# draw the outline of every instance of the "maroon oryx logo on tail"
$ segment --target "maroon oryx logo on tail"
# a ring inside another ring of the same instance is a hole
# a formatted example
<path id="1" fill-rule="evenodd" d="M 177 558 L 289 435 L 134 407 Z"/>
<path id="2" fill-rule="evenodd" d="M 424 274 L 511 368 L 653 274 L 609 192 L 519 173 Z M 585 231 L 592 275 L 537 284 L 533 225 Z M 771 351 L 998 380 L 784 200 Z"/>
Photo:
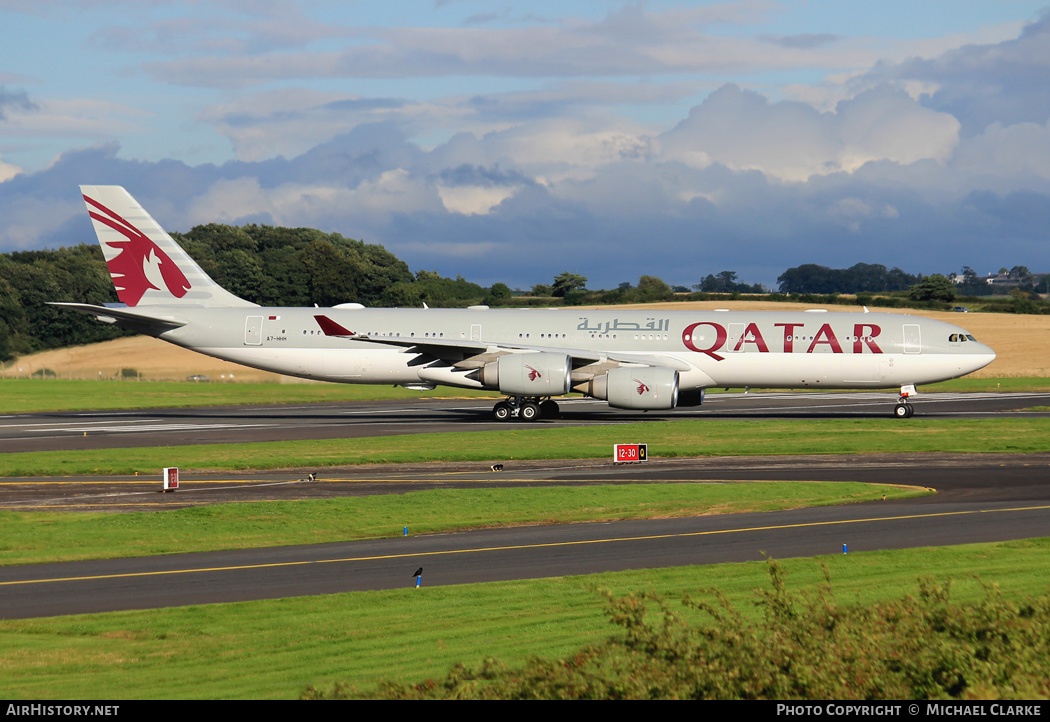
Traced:
<path id="1" fill-rule="evenodd" d="M 533 367 L 529 365 L 525 364 L 525 366 L 529 371 L 528 378 L 530 381 L 534 381 L 539 378 L 542 378 L 542 374 L 538 370 Z"/>
<path id="2" fill-rule="evenodd" d="M 632 379 L 638 384 L 637 391 L 638 395 L 642 395 L 646 393 L 649 393 L 650 389 L 645 383 L 638 379 Z"/>
<path id="3" fill-rule="evenodd" d="M 183 297 L 191 286 L 183 273 L 164 251 L 133 225 L 111 210 L 85 195 L 84 200 L 101 213 L 89 210 L 90 217 L 125 236 L 128 240 L 106 243 L 120 251 L 117 256 L 106 262 L 121 302 L 135 307 L 147 290 L 162 290 L 160 284 L 166 287 L 167 291 L 177 298 Z"/>

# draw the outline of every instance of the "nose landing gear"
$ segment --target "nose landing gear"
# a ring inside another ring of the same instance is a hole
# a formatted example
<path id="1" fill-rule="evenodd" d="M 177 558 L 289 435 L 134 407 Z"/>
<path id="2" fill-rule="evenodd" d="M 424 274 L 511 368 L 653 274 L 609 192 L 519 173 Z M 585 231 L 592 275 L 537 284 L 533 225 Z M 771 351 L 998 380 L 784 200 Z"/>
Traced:
<path id="1" fill-rule="evenodd" d="M 901 387 L 898 403 L 895 407 L 894 414 L 896 418 L 911 418 L 914 413 L 914 408 L 909 402 L 909 398 L 917 393 L 915 389 L 914 385 L 906 385 Z"/>

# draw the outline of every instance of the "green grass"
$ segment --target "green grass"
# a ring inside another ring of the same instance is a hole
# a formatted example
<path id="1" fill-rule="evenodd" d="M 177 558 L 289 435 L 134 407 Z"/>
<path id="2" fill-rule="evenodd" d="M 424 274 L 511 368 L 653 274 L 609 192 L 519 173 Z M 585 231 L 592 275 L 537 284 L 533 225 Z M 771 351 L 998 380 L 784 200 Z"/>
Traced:
<path id="1" fill-rule="evenodd" d="M 161 382 L 125 380 L 0 379 L 0 413 L 131 409 L 259 404 L 294 404 L 328 402 L 347 403 L 393 399 L 472 397 L 496 398 L 503 396 L 497 393 L 440 387 L 432 391 L 412 391 L 401 387 L 341 384 L 216 383 Z M 921 392 L 1050 391 L 1050 378 L 965 378 L 920 387 Z M 710 393 L 719 393 L 722 389 L 712 389 Z"/>
<path id="2" fill-rule="evenodd" d="M 917 388 L 922 393 L 950 392 L 961 393 L 990 392 L 1008 392 L 1012 393 L 1029 392 L 1045 392 L 1050 391 L 1050 377 L 1009 377 L 987 378 L 964 377 L 934 384 L 923 385 Z"/>
<path id="3" fill-rule="evenodd" d="M 723 514 L 836 504 L 923 495 L 918 489 L 845 482 L 754 482 L 724 484 L 696 483 L 419 491 L 405 494 L 280 502 L 233 503 L 171 510 L 120 514 L 0 511 L 0 565 L 291 545 L 401 536 L 406 525 L 413 535 L 491 527 Z"/>
<path id="4" fill-rule="evenodd" d="M 646 590 L 674 599 L 715 588 L 727 595 L 742 612 L 759 621 L 753 589 L 769 587 L 764 563 L 674 568 L 522 581 L 295 598 L 280 600 L 0 622 L 0 696 L 10 699 L 144 699 L 295 698 L 307 685 L 326 686 L 345 681 L 368 691 L 382 677 L 413 681 L 443 674 L 454 662 L 477 663 L 489 655 L 517 665 L 531 655 L 557 657 L 613 634 L 596 587 L 606 587 L 617 595 Z M 1047 593 L 1050 588 L 1050 538 L 1012 542 L 831 556 L 823 558 L 830 570 L 835 597 L 841 603 L 869 603 L 917 594 L 917 577 L 952 578 L 952 598 L 961 602 L 980 600 L 983 589 L 973 576 L 998 585 L 1007 598 Z M 789 588 L 806 588 L 822 580 L 817 559 L 783 560 Z"/>
<path id="5" fill-rule="evenodd" d="M 314 468 L 360 464 L 448 461 L 506 462 L 517 459 L 579 459 L 608 457 L 615 442 L 648 442 L 650 458 L 670 457 L 939 452 L 978 453 L 1040 453 L 1050 451 L 1050 418 L 975 419 L 819 419 L 723 419 L 710 417 L 608 426 L 533 428 L 511 425 L 506 430 L 347 439 L 70 451 L 9 453 L 0 455 L 0 476 L 59 476 L 63 475 L 157 473 L 162 466 L 178 466 L 186 470 Z"/>

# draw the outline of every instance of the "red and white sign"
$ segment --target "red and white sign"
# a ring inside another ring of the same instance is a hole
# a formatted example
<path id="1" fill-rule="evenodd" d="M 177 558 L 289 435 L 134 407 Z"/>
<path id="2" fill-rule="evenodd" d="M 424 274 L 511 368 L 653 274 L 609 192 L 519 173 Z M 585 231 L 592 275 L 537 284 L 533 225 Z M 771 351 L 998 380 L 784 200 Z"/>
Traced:
<path id="1" fill-rule="evenodd" d="M 647 444 L 614 444 L 614 463 L 626 463 L 643 462 L 647 461 Z"/>
<path id="2" fill-rule="evenodd" d="M 164 491 L 173 490 L 177 490 L 179 485 L 178 476 L 178 467 L 165 467 L 163 470 L 163 487 Z"/>

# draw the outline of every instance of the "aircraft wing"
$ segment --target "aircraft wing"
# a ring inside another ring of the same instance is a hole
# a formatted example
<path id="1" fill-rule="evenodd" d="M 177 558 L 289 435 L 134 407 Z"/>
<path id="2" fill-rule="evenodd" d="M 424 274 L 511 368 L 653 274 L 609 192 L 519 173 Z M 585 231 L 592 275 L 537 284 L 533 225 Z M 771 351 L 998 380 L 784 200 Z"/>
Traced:
<path id="1" fill-rule="evenodd" d="M 458 360 L 489 353 L 543 352 L 568 355 L 572 358 L 574 368 L 608 361 L 670 368 L 680 371 L 687 371 L 693 368 L 689 363 L 671 356 L 660 354 L 637 354 L 599 351 L 569 347 L 549 346 L 527 343 L 510 343 L 488 344 L 478 341 L 428 338 L 424 339 L 380 336 L 371 336 L 350 331 L 326 316 L 317 314 L 315 318 L 325 335 L 401 347 L 448 360 Z"/>

